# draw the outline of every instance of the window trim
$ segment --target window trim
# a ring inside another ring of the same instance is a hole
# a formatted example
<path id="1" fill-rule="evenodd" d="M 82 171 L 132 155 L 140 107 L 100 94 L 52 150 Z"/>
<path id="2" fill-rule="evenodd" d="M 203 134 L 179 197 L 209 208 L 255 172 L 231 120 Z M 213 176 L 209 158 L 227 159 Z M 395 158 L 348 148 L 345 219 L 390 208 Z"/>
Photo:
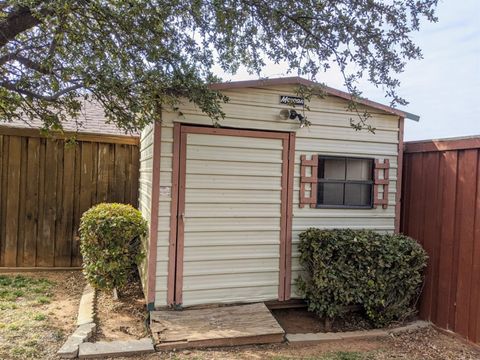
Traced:
<path id="1" fill-rule="evenodd" d="M 375 180 L 374 182 L 375 174 L 375 159 L 367 157 L 341 156 L 322 155 L 318 154 L 318 169 L 320 169 L 320 161 L 324 159 L 333 159 L 337 160 L 342 159 L 345 161 L 345 180 L 335 179 L 323 179 L 319 178 L 317 173 L 317 184 L 324 183 L 338 183 L 346 185 L 347 184 L 358 184 L 369 185 L 371 186 L 370 197 L 370 205 L 337 205 L 319 204 L 319 198 L 317 194 L 317 203 L 315 208 L 322 209 L 374 209 L 374 192 Z M 354 160 L 367 160 L 371 162 L 371 180 L 347 180 L 347 161 L 351 159 Z M 345 187 L 344 185 L 343 197 L 343 201 L 345 204 Z M 320 189 L 319 185 L 317 189 Z"/>

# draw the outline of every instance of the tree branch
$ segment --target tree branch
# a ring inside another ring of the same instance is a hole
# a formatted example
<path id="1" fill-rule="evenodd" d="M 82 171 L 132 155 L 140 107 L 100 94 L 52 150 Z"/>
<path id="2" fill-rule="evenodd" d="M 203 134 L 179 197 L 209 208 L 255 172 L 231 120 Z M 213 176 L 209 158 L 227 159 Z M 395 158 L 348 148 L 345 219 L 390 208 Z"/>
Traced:
<path id="1" fill-rule="evenodd" d="M 12 61 L 16 61 L 26 67 L 33 70 L 45 75 L 49 75 L 53 74 L 53 71 L 40 63 L 31 60 L 19 54 L 12 54 L 10 53 L 0 57 L 0 66 L 1 66 L 8 62 Z"/>
<path id="2" fill-rule="evenodd" d="M 63 89 L 53 94 L 48 96 L 36 93 L 29 90 L 20 88 L 14 84 L 6 81 L 2 81 L 4 82 L 0 82 L 0 87 L 3 87 L 8 90 L 19 93 L 19 94 L 34 98 L 39 100 L 48 101 L 54 101 L 58 99 L 63 95 L 67 93 L 78 89 L 83 87 L 83 84 L 77 84 Z"/>
<path id="3" fill-rule="evenodd" d="M 34 17 L 30 9 L 23 6 L 18 8 L 14 12 L 10 13 L 4 21 L 0 22 L 0 48 L 12 40 L 19 34 L 37 25 L 41 22 L 38 18 Z"/>

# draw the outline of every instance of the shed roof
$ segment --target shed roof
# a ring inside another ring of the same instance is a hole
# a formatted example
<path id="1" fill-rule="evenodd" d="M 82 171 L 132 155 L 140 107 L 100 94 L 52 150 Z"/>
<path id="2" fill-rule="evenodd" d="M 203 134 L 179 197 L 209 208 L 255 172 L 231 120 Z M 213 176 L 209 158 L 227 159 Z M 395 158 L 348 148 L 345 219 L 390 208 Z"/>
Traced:
<path id="1" fill-rule="evenodd" d="M 274 78 L 253 80 L 239 81 L 219 83 L 211 85 L 211 89 L 219 90 L 239 88 L 256 87 L 264 86 L 285 85 L 321 86 L 324 91 L 329 95 L 339 97 L 347 100 L 351 100 L 351 96 L 349 93 L 320 84 L 316 82 L 299 77 L 283 77 L 281 78 Z M 418 115 L 413 114 L 376 102 L 364 98 L 360 98 L 355 100 L 356 102 L 363 105 L 390 113 L 401 117 L 410 119 L 418 122 L 420 118 Z"/>

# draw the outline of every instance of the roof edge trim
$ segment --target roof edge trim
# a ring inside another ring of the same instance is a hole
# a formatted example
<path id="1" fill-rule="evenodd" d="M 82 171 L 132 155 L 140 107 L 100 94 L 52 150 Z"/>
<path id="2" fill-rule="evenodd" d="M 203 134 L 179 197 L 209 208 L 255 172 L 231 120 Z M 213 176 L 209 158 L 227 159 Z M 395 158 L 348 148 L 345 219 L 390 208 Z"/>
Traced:
<path id="1" fill-rule="evenodd" d="M 347 92 L 329 87 L 310 80 L 299 77 L 284 77 L 282 78 L 273 78 L 253 80 L 235 81 L 211 84 L 210 87 L 213 90 L 225 90 L 239 88 L 279 85 L 299 85 L 310 86 L 321 85 L 322 87 L 328 95 L 336 96 L 351 101 L 353 97 Z M 354 102 L 367 106 L 395 115 L 415 121 L 420 121 L 420 116 L 404 111 L 364 98 L 358 98 Z"/>

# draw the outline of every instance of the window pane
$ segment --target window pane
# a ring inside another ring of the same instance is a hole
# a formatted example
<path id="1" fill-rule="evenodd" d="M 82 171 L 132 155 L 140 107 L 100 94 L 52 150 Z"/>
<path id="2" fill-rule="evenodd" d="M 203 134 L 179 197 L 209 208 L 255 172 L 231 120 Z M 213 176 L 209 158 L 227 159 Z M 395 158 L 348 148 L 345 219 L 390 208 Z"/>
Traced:
<path id="1" fill-rule="evenodd" d="M 320 179 L 345 180 L 345 158 L 334 159 L 324 158 L 320 158 L 319 163 L 319 173 L 318 175 Z"/>
<path id="2" fill-rule="evenodd" d="M 371 197 L 372 185 L 368 184 L 348 184 L 348 182 L 345 186 L 345 205 L 356 206 L 371 206 Z"/>
<path id="3" fill-rule="evenodd" d="M 344 183 L 318 183 L 318 204 L 323 205 L 343 205 L 344 191 Z"/>
<path id="4" fill-rule="evenodd" d="M 372 180 L 372 161 L 367 159 L 355 159 L 349 158 L 351 159 L 347 159 L 347 180 Z"/>

